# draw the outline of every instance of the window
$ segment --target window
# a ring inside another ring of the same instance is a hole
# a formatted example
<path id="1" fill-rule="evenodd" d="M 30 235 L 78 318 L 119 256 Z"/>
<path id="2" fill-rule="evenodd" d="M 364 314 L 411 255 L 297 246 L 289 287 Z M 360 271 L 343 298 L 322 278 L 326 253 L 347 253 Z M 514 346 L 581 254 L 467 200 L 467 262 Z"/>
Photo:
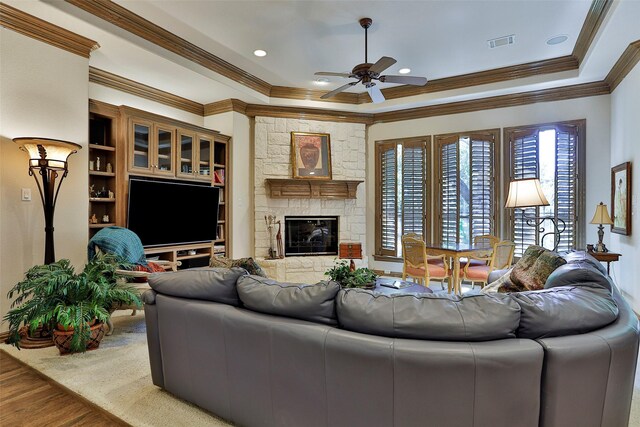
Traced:
<path id="1" fill-rule="evenodd" d="M 499 137 L 499 129 L 484 131 L 478 131 L 435 136 L 437 165 L 436 206 L 437 219 L 436 224 L 436 237 L 441 244 L 471 243 L 476 235 L 497 234 L 496 196 L 497 168 L 497 152 L 496 147 Z"/>
<path id="2" fill-rule="evenodd" d="M 561 234 L 558 251 L 562 251 L 584 246 L 584 224 L 579 222 L 579 218 L 584 218 L 584 180 L 579 179 L 585 163 L 584 141 L 586 121 L 579 121 L 511 128 L 505 128 L 505 157 L 508 161 L 507 165 L 509 178 L 505 184 L 514 179 L 539 178 L 544 193 L 550 204 L 549 206 L 520 209 L 507 209 L 507 233 L 516 244 L 515 256 L 521 256 L 529 245 L 536 244 L 550 248 L 554 247 L 554 236 L 550 235 L 544 238 L 544 234 L 554 228 L 549 220 L 541 225 L 547 231 L 541 232 L 539 227 L 533 227 L 527 224 L 526 217 L 549 216 L 563 220 L 567 226 Z"/>
<path id="3" fill-rule="evenodd" d="M 375 153 L 376 159 L 376 255 L 395 257 L 401 256 L 401 235 L 409 233 L 417 233 L 426 237 L 427 223 L 426 215 L 428 204 L 428 173 L 427 169 L 429 164 L 427 147 L 430 143 L 430 137 L 420 137 L 397 140 L 381 141 L 376 143 Z"/>

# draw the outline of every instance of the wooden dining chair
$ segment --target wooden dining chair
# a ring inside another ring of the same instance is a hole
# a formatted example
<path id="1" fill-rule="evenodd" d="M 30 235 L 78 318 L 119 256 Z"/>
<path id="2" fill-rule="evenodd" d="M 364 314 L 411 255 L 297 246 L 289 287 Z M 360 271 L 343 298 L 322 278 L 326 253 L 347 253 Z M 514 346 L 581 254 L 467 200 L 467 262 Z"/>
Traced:
<path id="1" fill-rule="evenodd" d="M 444 254 L 440 255 L 432 255 L 427 253 L 425 242 L 420 235 L 413 233 L 402 236 L 403 259 L 403 280 L 409 277 L 428 288 L 430 280 L 439 280 L 444 290 L 444 280 L 448 281 L 448 292 L 451 293 L 451 271 Z"/>
<path id="2" fill-rule="evenodd" d="M 463 280 L 467 280 L 471 282 L 472 290 L 476 282 L 480 283 L 482 288 L 487 284 L 489 275 L 492 271 L 497 270 L 510 268 L 512 263 L 515 249 L 515 243 L 508 241 L 500 241 L 493 246 L 493 250 L 490 256 L 484 257 L 477 257 L 469 256 L 469 262 L 464 266 L 463 273 Z M 480 262 L 475 265 L 475 261 Z"/>

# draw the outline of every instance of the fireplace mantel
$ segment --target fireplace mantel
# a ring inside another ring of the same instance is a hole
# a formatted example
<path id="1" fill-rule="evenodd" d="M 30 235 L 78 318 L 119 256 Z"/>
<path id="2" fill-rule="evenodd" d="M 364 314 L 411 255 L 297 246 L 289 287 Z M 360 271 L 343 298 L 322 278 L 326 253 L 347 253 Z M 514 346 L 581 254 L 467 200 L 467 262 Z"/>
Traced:
<path id="1" fill-rule="evenodd" d="M 358 185 L 364 181 L 352 180 L 316 180 L 294 179 L 264 179 L 268 186 L 268 195 L 272 198 L 285 198 L 289 199 L 296 198 L 311 198 L 334 199 L 355 199 Z"/>

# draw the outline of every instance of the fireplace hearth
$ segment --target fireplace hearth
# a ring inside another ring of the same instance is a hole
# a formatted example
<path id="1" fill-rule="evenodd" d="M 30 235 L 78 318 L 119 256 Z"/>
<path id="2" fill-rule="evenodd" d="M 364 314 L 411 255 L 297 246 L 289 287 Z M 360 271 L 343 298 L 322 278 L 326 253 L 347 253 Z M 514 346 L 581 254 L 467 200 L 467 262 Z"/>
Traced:
<path id="1" fill-rule="evenodd" d="M 285 216 L 285 256 L 303 256 L 334 255 L 338 254 L 338 233 L 339 217 L 335 216 Z"/>

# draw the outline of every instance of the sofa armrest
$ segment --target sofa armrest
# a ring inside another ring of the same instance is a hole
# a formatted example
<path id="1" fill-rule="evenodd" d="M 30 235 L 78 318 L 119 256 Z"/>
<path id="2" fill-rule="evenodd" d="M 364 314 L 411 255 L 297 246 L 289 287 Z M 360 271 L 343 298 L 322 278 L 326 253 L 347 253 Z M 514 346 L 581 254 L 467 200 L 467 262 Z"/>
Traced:
<path id="1" fill-rule="evenodd" d="M 488 277 L 488 284 L 490 284 L 511 271 L 511 269 L 503 269 L 501 270 L 495 270 L 491 272 L 490 273 Z"/>
<path id="2" fill-rule="evenodd" d="M 142 302 L 146 305 L 155 305 L 157 292 L 153 291 L 155 290 L 149 289 L 142 294 L 141 298 Z"/>

